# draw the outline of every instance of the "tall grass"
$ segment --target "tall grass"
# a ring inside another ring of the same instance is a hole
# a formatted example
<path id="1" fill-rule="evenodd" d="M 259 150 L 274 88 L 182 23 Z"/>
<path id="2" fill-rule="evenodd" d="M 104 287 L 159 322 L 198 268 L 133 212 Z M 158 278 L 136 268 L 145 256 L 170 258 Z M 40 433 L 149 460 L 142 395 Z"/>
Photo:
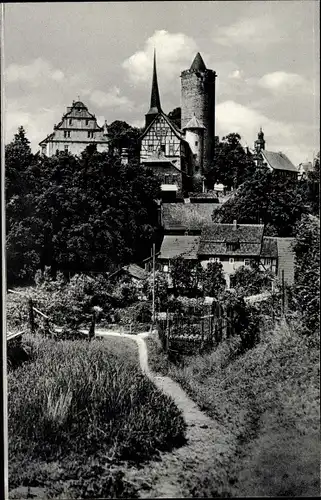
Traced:
<path id="1" fill-rule="evenodd" d="M 224 489 L 232 496 L 308 496 L 319 495 L 319 419 L 320 415 L 319 400 L 319 349 L 301 334 L 298 324 L 290 325 L 281 323 L 272 330 L 266 332 L 260 342 L 252 349 L 236 357 L 239 339 L 233 338 L 221 343 L 215 351 L 202 356 L 185 357 L 182 363 L 174 365 L 162 354 L 160 345 L 149 339 L 149 360 L 155 371 L 163 372 L 177 380 L 204 411 L 222 425 L 223 432 L 234 440 L 236 452 L 230 462 L 228 476 L 232 482 Z M 204 484 L 203 493 L 209 496 L 216 486 Z"/>
<path id="2" fill-rule="evenodd" d="M 8 375 L 9 470 L 10 474 L 10 487 L 17 487 L 23 479 L 28 482 L 28 477 L 21 478 L 21 470 L 26 463 L 58 461 L 68 469 L 73 459 L 83 464 L 94 458 L 103 463 L 115 463 L 121 460 L 141 461 L 184 442 L 185 424 L 180 412 L 171 400 L 160 392 L 155 387 L 141 372 L 137 362 L 137 347 L 134 342 L 128 346 L 128 341 L 121 339 L 85 341 L 56 341 L 47 339 L 38 342 L 34 350 L 34 359 L 32 363 L 25 364 Z"/>

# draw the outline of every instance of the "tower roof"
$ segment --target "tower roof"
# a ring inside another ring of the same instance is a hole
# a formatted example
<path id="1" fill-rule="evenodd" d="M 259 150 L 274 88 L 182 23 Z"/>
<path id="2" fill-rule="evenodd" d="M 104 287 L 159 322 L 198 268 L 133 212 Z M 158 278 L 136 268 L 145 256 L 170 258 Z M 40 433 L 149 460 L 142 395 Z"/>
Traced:
<path id="1" fill-rule="evenodd" d="M 87 109 L 85 105 L 80 101 L 73 101 L 72 106 L 73 107 L 83 108 Z"/>
<path id="2" fill-rule="evenodd" d="M 158 114 L 161 110 L 160 98 L 158 84 L 157 76 L 156 63 L 156 51 L 154 50 L 153 72 L 153 76 L 152 85 L 151 95 L 150 108 L 147 114 Z"/>
<path id="3" fill-rule="evenodd" d="M 204 62 L 200 53 L 198 52 L 195 57 L 193 62 L 190 68 L 191 70 L 202 71 L 206 70 L 206 67 Z"/>
<path id="4" fill-rule="evenodd" d="M 186 125 L 187 126 L 183 127 L 183 131 L 185 129 L 205 129 L 205 127 L 202 123 L 201 121 L 196 118 L 195 113 L 193 116 Z"/>
<path id="5" fill-rule="evenodd" d="M 259 130 L 258 137 L 259 139 L 263 139 L 264 138 L 264 134 L 262 130 L 262 127 L 260 127 L 260 132 Z"/>

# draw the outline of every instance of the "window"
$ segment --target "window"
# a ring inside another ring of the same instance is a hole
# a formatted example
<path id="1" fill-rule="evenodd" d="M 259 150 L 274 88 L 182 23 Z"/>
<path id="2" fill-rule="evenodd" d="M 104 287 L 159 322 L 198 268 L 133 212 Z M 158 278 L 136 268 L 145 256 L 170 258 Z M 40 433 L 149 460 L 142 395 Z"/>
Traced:
<path id="1" fill-rule="evenodd" d="M 154 145 L 150 144 L 148 146 L 148 151 L 151 152 L 153 151 L 153 146 Z"/>
<path id="2" fill-rule="evenodd" d="M 234 263 L 234 258 L 229 258 L 229 263 L 232 264 Z"/>
<path id="3" fill-rule="evenodd" d="M 237 241 L 233 241 L 235 242 L 228 242 L 227 245 L 227 250 L 231 251 L 235 251 L 240 248 L 240 243 Z"/>
<path id="4" fill-rule="evenodd" d="M 246 266 L 250 266 L 250 259 L 244 259 L 244 265 Z"/>
<path id="5" fill-rule="evenodd" d="M 88 138 L 93 138 L 93 136 L 94 136 L 92 131 L 88 131 Z"/>
<path id="6" fill-rule="evenodd" d="M 86 118 L 85 124 L 88 125 L 89 120 L 87 119 Z"/>
<path id="7" fill-rule="evenodd" d="M 165 144 L 161 144 L 160 149 L 164 154 L 165 152 Z"/>
<path id="8" fill-rule="evenodd" d="M 64 131 L 64 137 L 66 138 L 70 138 L 70 131 Z"/>
<path id="9" fill-rule="evenodd" d="M 69 121 L 69 125 L 72 125 L 72 119 L 70 117 Z"/>
<path id="10" fill-rule="evenodd" d="M 198 146 L 198 141 L 195 141 L 195 146 Z"/>
<path id="11" fill-rule="evenodd" d="M 170 180 L 171 182 L 170 176 L 169 174 L 165 174 L 164 177 L 164 182 L 165 184 L 169 184 L 171 183 Z"/>
<path id="12" fill-rule="evenodd" d="M 70 150 L 69 149 L 68 145 L 66 145 L 64 146 L 64 150 L 66 153 Z"/>
<path id="13" fill-rule="evenodd" d="M 169 155 L 174 155 L 175 153 L 174 148 L 174 144 L 169 144 Z"/>

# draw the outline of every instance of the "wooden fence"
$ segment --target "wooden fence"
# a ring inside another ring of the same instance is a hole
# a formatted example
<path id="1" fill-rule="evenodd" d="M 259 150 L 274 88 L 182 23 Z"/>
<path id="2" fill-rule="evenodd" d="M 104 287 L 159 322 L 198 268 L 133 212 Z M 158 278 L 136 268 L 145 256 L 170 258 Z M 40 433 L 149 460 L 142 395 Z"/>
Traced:
<path id="1" fill-rule="evenodd" d="M 232 336 L 235 328 L 234 319 L 234 311 L 223 307 L 218 301 L 214 301 L 211 306 L 204 306 L 202 312 L 197 314 L 181 314 L 169 312 L 161 313 L 157 314 L 157 325 L 159 336 L 165 350 L 187 354 L 211 349 L 225 338 Z"/>
<path id="2" fill-rule="evenodd" d="M 20 292 L 8 288 L 8 292 L 21 296 L 22 300 L 25 300 L 28 311 L 28 326 L 23 330 L 16 332 L 11 333 L 7 331 L 7 335 L 6 337 L 7 343 L 14 339 L 21 343 L 22 335 L 28 332 L 34 333 L 40 330 L 40 324 L 36 321 L 36 317 L 42 318 L 43 322 L 41 330 L 44 335 L 52 337 L 56 337 L 57 333 L 61 332 L 62 328 L 55 324 L 47 315 L 37 308 L 35 307 L 33 299 Z M 88 335 L 89 340 L 95 337 L 96 315 L 95 309 L 92 314 L 91 322 L 88 333 L 83 330 L 80 330 L 82 334 Z"/>

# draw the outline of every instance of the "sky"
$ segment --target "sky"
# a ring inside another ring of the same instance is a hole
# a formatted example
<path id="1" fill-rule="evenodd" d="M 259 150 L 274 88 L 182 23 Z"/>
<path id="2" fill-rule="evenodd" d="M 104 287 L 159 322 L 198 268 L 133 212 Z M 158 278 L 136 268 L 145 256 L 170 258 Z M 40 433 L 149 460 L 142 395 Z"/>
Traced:
<path id="1" fill-rule="evenodd" d="M 149 108 L 152 74 L 153 50 L 156 49 L 159 87 L 163 111 L 167 113 L 180 105 L 180 73 L 189 68 L 197 52 L 201 53 L 207 68 L 216 70 L 216 133 L 220 138 L 235 131 L 241 135 L 243 144 L 252 147 L 261 126 L 265 134 L 266 150 L 283 151 L 295 165 L 313 158 L 319 150 L 320 95 L 319 4 L 318 0 L 240 1 L 105 2 L 6 3 L 4 19 L 4 49 L 5 141 L 9 142 L 19 126 L 23 124 L 34 151 L 38 151 L 38 143 L 50 133 L 74 100 L 80 99 L 97 118 L 100 125 L 121 119 L 134 126 L 143 126 L 145 114 Z"/>

